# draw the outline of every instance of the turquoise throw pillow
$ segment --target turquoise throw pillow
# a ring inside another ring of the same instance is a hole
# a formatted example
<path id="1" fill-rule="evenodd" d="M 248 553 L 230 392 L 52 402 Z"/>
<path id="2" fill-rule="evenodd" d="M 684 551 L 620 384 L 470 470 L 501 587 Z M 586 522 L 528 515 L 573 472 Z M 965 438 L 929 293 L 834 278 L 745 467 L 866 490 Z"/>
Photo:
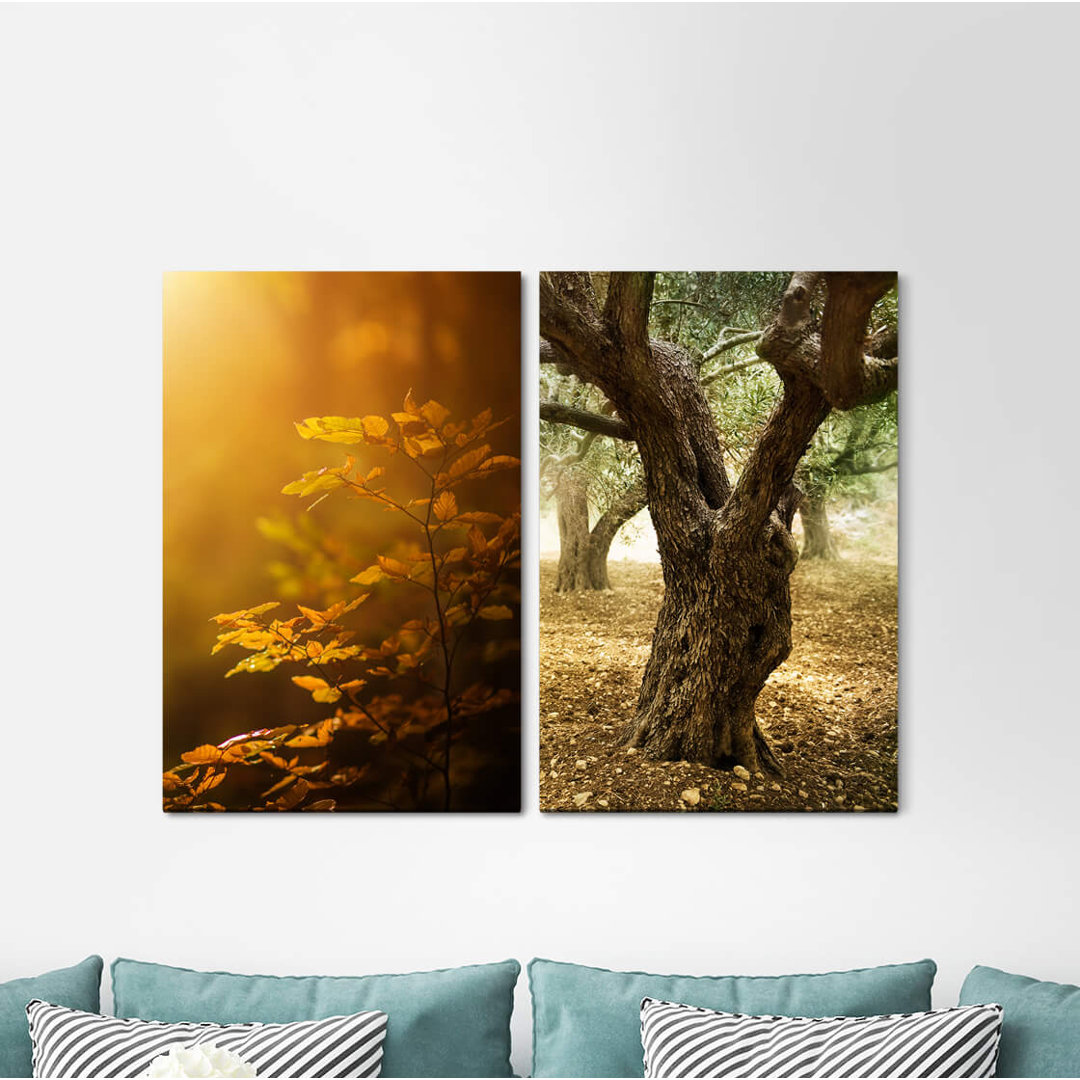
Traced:
<path id="1" fill-rule="evenodd" d="M 74 966 L 49 972 L 39 976 L 13 980 L 0 985 L 0 1077 L 32 1077 L 32 1047 L 29 1033 L 26 1008 L 31 1000 L 38 999 L 88 1012 L 97 1012 L 100 1006 L 100 985 L 103 963 L 100 956 L 91 956 Z"/>
<path id="2" fill-rule="evenodd" d="M 770 977 L 716 976 L 669 976 L 607 970 L 534 958 L 528 967 L 533 1004 L 533 1075 L 537 1077 L 640 1077 L 644 1076 L 640 1023 L 641 1001 L 647 997 L 733 1013 L 810 1017 L 874 1015 L 928 1011 L 936 965 L 931 960 L 835 973 Z"/>
<path id="3" fill-rule="evenodd" d="M 966 978 L 960 993 L 960 1004 L 1001 1004 L 1004 1014 L 997 1077 L 1080 1077 L 1080 986 L 1041 981 L 988 967 L 976 966 Z"/>
<path id="4" fill-rule="evenodd" d="M 120 958 L 111 965 L 115 1008 L 118 1017 L 171 1022 L 211 1022 L 219 1024 L 313 1020 L 377 1009 L 389 1015 L 381 1076 L 389 1077 L 512 1077 L 510 1065 L 510 1013 L 520 965 L 515 961 L 405 974 L 353 976 L 258 976 L 196 971 Z"/>

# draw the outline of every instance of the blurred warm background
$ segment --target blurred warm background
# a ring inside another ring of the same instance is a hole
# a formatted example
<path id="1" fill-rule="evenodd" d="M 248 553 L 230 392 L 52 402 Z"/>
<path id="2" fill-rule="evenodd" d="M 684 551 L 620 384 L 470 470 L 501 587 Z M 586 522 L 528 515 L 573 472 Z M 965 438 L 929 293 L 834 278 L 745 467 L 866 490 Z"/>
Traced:
<path id="1" fill-rule="evenodd" d="M 216 631 L 210 616 L 274 599 L 308 604 L 357 592 L 342 574 L 342 566 L 360 569 L 393 547 L 399 520 L 370 503 L 328 498 L 307 512 L 308 501 L 279 493 L 305 470 L 341 464 L 346 447 L 301 440 L 293 423 L 308 416 L 390 414 L 411 388 L 419 401 L 435 397 L 458 418 L 489 408 L 509 420 L 490 439 L 498 453 L 518 454 L 520 443 L 520 279 L 517 273 L 174 273 L 164 282 L 164 765 L 200 743 L 214 743 L 252 728 L 318 720 L 326 711 L 276 673 L 222 678 L 238 658 L 229 651 L 210 657 Z M 515 729 L 491 748 L 491 761 L 473 763 L 473 781 L 482 787 L 487 774 L 500 789 L 495 802 L 517 799 L 520 736 Z M 475 494 L 477 505 L 506 515 L 520 506 L 520 476 L 515 469 L 489 478 Z M 364 608 L 374 638 L 401 615 L 383 604 Z"/>

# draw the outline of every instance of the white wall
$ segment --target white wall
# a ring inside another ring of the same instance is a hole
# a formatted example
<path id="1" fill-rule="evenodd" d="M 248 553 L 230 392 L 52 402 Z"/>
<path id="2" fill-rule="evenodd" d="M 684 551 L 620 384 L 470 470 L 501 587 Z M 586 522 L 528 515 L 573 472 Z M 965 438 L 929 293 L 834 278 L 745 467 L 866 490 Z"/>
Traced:
<path id="1" fill-rule="evenodd" d="M 1075 781 L 1080 748 L 1077 700 L 1076 300 L 1076 6 L 962 6 L 230 6 L 7 7 L 0 11 L 2 408 L 3 677 L 0 681 L 1 980 L 70 962 L 91 951 L 239 971 L 362 973 L 535 955 L 663 971 L 769 973 L 828 969 L 931 956 L 940 962 L 937 1001 L 949 1004 L 975 961 L 1080 983 Z M 159 812 L 160 272 L 172 268 L 523 268 L 527 383 L 532 403 L 538 267 L 783 268 L 899 267 L 903 274 L 902 813 L 883 816 L 540 817 L 535 780 L 535 630 L 526 642 L 526 809 L 520 817 L 165 817 Z M 516 1065 L 527 1064 L 528 1017 L 516 1020 Z"/>

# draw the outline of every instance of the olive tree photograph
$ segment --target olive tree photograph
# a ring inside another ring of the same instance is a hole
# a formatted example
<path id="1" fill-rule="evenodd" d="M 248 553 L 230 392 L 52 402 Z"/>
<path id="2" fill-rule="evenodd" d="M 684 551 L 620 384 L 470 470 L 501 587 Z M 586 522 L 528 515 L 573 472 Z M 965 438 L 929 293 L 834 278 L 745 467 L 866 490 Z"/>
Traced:
<path id="1" fill-rule="evenodd" d="M 540 275 L 540 788 L 542 809 L 550 811 L 895 811 L 897 807 L 897 709 L 898 297 L 896 272 L 547 272 Z"/>

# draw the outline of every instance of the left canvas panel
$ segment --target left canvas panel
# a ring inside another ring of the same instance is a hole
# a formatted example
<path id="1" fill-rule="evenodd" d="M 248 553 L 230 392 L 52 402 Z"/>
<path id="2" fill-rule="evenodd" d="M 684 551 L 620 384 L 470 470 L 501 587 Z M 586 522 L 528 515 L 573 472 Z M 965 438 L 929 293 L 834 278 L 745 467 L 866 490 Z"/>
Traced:
<path id="1" fill-rule="evenodd" d="M 163 808 L 168 812 L 227 811 L 515 811 L 520 809 L 520 279 L 517 273 L 185 273 L 166 274 L 164 285 L 164 652 Z"/>

